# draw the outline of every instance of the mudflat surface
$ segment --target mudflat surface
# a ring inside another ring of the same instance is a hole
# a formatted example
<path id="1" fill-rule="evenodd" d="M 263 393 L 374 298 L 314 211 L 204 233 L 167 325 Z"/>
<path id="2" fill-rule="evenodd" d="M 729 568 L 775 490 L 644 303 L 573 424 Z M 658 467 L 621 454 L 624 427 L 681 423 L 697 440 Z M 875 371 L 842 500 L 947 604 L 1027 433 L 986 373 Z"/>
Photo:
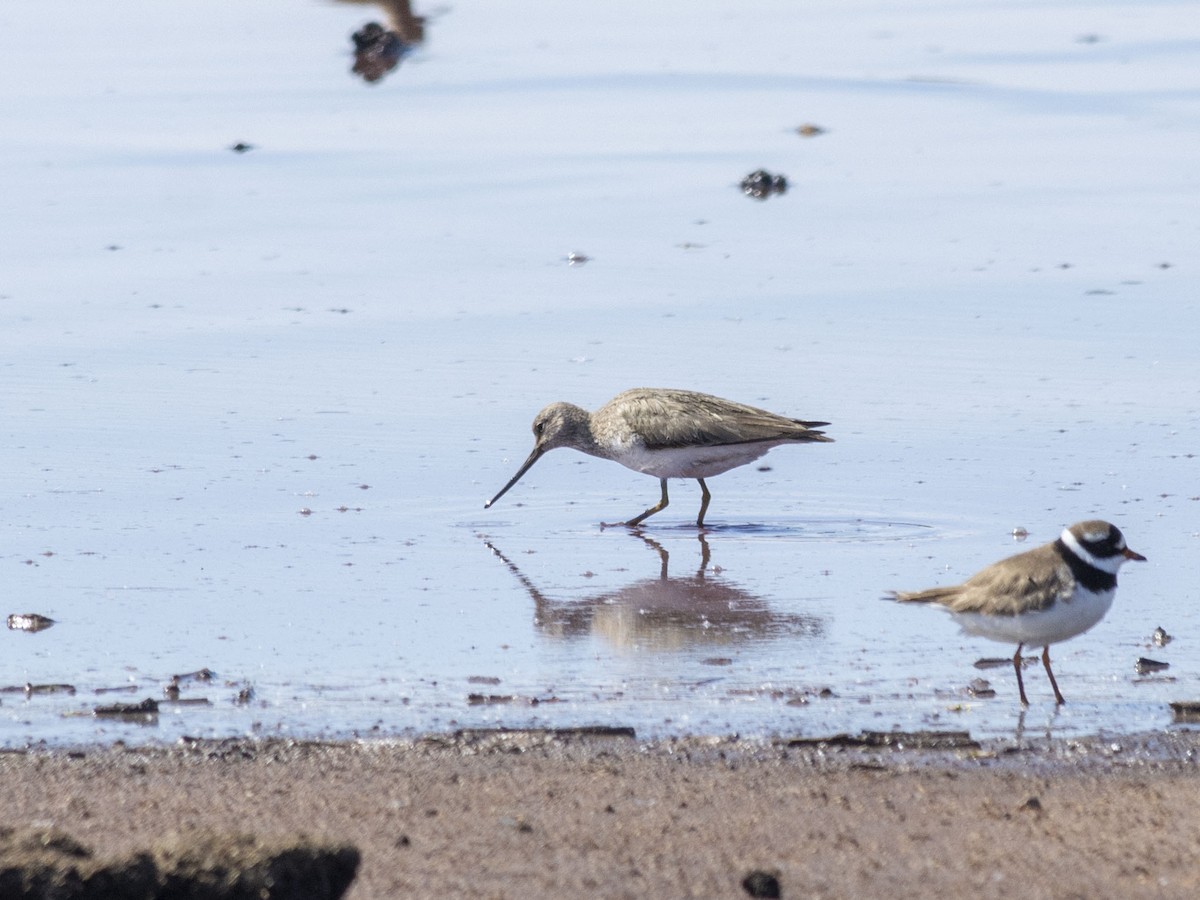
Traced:
<path id="1" fill-rule="evenodd" d="M 1200 833 L 1196 757 L 1200 739 L 1190 732 L 1065 741 L 1018 741 L 943 749 L 890 748 L 692 738 L 650 743 L 619 737 L 493 732 L 435 736 L 404 743 L 198 742 L 167 748 L 114 746 L 0 754 L 0 803 L 8 825 L 55 825 L 103 854 L 129 851 L 172 833 L 212 829 L 272 836 L 302 833 L 352 842 L 363 852 L 359 877 L 346 895 L 353 900 L 405 896 L 747 897 L 741 881 L 754 870 L 774 874 L 783 897 L 891 896 L 1194 897 L 1200 890 L 1194 852 Z"/>

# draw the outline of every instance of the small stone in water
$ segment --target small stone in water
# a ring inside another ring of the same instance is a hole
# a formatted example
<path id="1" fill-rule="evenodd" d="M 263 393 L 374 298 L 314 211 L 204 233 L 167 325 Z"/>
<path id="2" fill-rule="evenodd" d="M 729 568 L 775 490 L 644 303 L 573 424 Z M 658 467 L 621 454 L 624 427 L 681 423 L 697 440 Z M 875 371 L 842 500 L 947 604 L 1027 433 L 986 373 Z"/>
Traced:
<path id="1" fill-rule="evenodd" d="M 1165 662 L 1154 660 L 1143 657 L 1138 659 L 1135 665 L 1135 670 L 1139 676 L 1154 672 L 1163 671 L 1169 668 L 1170 664 Z"/>

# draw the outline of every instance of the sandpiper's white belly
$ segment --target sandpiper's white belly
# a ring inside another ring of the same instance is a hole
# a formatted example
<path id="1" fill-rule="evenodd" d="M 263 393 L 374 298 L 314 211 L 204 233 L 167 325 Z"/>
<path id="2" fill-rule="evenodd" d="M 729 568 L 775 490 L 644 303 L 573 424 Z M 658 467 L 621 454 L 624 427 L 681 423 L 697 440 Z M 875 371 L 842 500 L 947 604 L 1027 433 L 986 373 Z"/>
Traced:
<path id="1" fill-rule="evenodd" d="M 714 476 L 757 459 L 764 455 L 779 443 L 767 442 L 707 447 L 690 447 L 648 450 L 639 439 L 615 448 L 611 458 L 629 468 L 659 478 L 705 478 Z"/>
<path id="2" fill-rule="evenodd" d="M 1060 599 L 1048 608 L 1015 615 L 986 614 L 974 612 L 953 613 L 954 618 L 966 633 L 1008 643 L 1041 646 L 1064 641 L 1089 629 L 1102 619 L 1113 603 L 1116 589 L 1095 593 L 1078 586 L 1073 596 L 1068 600 Z"/>

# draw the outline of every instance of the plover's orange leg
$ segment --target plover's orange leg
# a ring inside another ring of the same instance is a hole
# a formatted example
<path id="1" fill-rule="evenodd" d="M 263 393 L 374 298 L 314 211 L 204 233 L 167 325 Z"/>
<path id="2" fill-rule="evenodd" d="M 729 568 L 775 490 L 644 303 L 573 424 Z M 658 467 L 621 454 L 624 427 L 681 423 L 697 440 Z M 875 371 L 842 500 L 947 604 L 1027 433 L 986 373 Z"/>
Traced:
<path id="1" fill-rule="evenodd" d="M 1021 669 L 1022 662 L 1021 655 L 1024 644 L 1019 644 L 1016 652 L 1013 658 L 1014 667 L 1019 690 L 1020 700 L 1024 707 L 1028 707 L 1029 705 L 1023 684 L 1023 679 Z"/>
<path id="2" fill-rule="evenodd" d="M 1054 675 L 1052 671 L 1048 644 L 1043 648 L 1042 661 L 1055 694 L 1057 706 L 1065 704 L 1065 700 L 1059 689 Z"/>

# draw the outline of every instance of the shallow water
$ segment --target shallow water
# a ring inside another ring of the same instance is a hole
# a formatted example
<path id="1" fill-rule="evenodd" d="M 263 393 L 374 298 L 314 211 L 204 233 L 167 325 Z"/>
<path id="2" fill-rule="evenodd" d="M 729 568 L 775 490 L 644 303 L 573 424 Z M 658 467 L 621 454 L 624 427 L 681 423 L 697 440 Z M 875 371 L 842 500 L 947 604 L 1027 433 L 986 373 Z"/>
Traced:
<path id="1" fill-rule="evenodd" d="M 41 612 L 58 623 L 41 633 L 0 632 L 0 685 L 70 683 L 76 694 L 0 694 L 0 743 L 172 740 L 181 735 L 402 733 L 471 725 L 631 724 L 644 734 L 702 731 L 803 735 L 882 728 L 964 728 L 981 738 L 1028 730 L 1063 735 L 1169 727 L 1168 701 L 1200 696 L 1194 641 L 1200 422 L 1196 272 L 1200 217 L 1193 157 L 1200 134 L 1200 22 L 1194 3 L 993 6 L 729 4 L 703 18 L 680 4 L 608 4 L 579 19 L 546 2 L 426 8 L 426 39 L 377 85 L 351 76 L 350 33 L 381 13 L 367 5 L 270 1 L 189 9 L 131 1 L 81 22 L 70 3 L 9 4 L 0 15 L 0 209 L 0 372 L 7 396 L 1 459 L 7 613 Z M 835 444 L 788 448 L 711 481 L 710 530 L 695 533 L 696 485 L 672 484 L 672 504 L 639 534 L 598 526 L 639 512 L 658 498 L 654 480 L 571 452 L 550 454 L 490 511 L 481 508 L 529 452 L 532 414 L 553 399 L 593 406 L 636 384 L 693 388 L 831 423 Z M 1114 610 L 1091 633 L 1055 648 L 1055 669 L 1069 704 L 1055 714 L 1043 672 L 1029 670 L 1030 711 L 1020 717 L 1011 672 L 971 667 L 1013 649 L 960 635 L 947 616 L 881 600 L 887 590 L 947 583 L 1093 515 L 1113 519 L 1150 562 L 1126 567 Z M 95 705 L 159 696 L 171 676 L 205 667 L 218 681 L 181 688 L 210 707 L 164 705 L 147 726 L 92 718 Z M 738 180 L 760 166 L 789 176 L 790 192 L 758 203 L 739 194 Z M 1137 677 L 1139 655 L 1171 662 L 1164 676 Z M 998 696 L 971 700 L 964 687 L 985 676 Z M 47 66 L 42 32 L 53 22 L 57 58 Z M 1148 645 L 1156 625 L 1178 637 L 1164 649 Z M 793 132 L 806 121 L 827 129 L 812 139 Z"/>

